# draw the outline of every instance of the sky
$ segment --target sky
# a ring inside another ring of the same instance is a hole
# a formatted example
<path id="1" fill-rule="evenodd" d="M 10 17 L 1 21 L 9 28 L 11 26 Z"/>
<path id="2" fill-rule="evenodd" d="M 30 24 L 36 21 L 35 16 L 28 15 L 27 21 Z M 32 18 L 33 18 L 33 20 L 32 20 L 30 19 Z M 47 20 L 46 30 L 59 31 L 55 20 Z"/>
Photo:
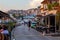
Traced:
<path id="1" fill-rule="evenodd" d="M 22 10 L 23 8 L 23 10 L 27 9 L 34 8 L 40 5 L 43 0 L 0 0 L 0 10 L 5 11 L 12 9 L 18 10 Z"/>

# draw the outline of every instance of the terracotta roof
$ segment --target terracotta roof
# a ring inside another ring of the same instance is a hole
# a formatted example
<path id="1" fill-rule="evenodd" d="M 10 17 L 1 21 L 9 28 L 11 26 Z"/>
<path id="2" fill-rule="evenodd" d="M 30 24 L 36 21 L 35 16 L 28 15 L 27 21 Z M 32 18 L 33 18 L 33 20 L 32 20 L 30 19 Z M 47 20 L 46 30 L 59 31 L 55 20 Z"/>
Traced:
<path id="1" fill-rule="evenodd" d="M 45 8 L 40 8 L 40 10 L 43 10 Z"/>
<path id="2" fill-rule="evenodd" d="M 58 6 L 54 7 L 53 7 L 56 11 L 58 8 Z"/>
<path id="3" fill-rule="evenodd" d="M 47 9 L 41 8 L 39 9 L 45 11 L 49 9 Z"/>
<path id="4" fill-rule="evenodd" d="M 6 16 L 9 17 L 9 14 L 6 13 L 2 11 L 0 11 L 0 15 L 2 16 Z"/>
<path id="5" fill-rule="evenodd" d="M 60 6 L 57 7 L 57 12 L 60 12 Z"/>
<path id="6" fill-rule="evenodd" d="M 49 9 L 47 9 L 42 10 L 45 11 Z"/>
<path id="7" fill-rule="evenodd" d="M 52 10 L 47 12 L 49 13 L 47 14 L 56 14 L 57 12 L 57 10 Z"/>
<path id="8" fill-rule="evenodd" d="M 42 17 L 42 15 L 35 15 L 38 17 Z"/>
<path id="9" fill-rule="evenodd" d="M 51 3 L 49 2 L 51 1 L 57 1 L 58 2 L 60 0 L 45 0 L 40 3 L 45 4 Z"/>
<path id="10" fill-rule="evenodd" d="M 54 9 L 60 11 L 60 6 L 56 6 L 55 8 L 54 6 Z"/>
<path id="11" fill-rule="evenodd" d="M 41 4 L 47 4 L 49 2 L 46 0 L 44 1 L 42 1 Z"/>

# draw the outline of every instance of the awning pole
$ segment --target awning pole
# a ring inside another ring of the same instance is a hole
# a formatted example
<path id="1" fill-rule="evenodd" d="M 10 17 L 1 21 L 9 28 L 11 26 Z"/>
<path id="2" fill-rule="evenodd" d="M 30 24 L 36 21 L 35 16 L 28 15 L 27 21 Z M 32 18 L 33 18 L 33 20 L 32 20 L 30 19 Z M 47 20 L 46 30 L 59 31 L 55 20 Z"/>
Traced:
<path id="1" fill-rule="evenodd" d="M 55 33 L 56 31 L 56 14 L 55 16 Z"/>

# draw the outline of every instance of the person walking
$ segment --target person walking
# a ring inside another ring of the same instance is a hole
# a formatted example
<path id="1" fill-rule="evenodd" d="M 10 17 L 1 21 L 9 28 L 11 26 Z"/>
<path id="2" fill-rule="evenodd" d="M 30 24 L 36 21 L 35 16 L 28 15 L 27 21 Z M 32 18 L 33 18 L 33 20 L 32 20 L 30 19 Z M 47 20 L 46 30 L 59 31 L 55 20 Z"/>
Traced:
<path id="1" fill-rule="evenodd" d="M 2 27 L 0 25 L 0 40 L 4 40 L 4 36 L 1 32 L 3 31 Z"/>
<path id="2" fill-rule="evenodd" d="M 4 34 L 4 40 L 8 40 L 9 38 L 9 32 L 6 25 L 3 25 L 2 29 L 3 27 L 3 31 L 0 33 Z"/>
<path id="3" fill-rule="evenodd" d="M 24 26 L 26 24 L 24 20 Z"/>
<path id="4" fill-rule="evenodd" d="M 29 31 L 31 26 L 31 21 L 29 19 L 28 25 Z"/>

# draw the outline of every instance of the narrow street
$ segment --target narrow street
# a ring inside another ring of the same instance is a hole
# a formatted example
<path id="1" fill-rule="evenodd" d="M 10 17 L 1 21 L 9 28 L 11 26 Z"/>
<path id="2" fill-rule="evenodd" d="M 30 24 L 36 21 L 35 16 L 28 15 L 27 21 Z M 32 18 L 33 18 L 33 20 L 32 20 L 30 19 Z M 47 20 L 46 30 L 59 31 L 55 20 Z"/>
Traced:
<path id="1" fill-rule="evenodd" d="M 11 40 L 13 40 L 13 38 L 15 38 L 17 40 L 59 40 L 59 38 L 54 38 L 41 35 L 41 33 L 31 28 L 29 31 L 27 25 L 22 25 L 17 27 L 12 31 L 12 35 Z M 13 36 L 14 34 L 14 37 Z"/>
<path id="2" fill-rule="evenodd" d="M 60 40 L 60 0 L 25 0 L 27 1 L 23 0 L 0 0 L 0 40 Z M 32 27 L 30 29 L 27 27 Z"/>

